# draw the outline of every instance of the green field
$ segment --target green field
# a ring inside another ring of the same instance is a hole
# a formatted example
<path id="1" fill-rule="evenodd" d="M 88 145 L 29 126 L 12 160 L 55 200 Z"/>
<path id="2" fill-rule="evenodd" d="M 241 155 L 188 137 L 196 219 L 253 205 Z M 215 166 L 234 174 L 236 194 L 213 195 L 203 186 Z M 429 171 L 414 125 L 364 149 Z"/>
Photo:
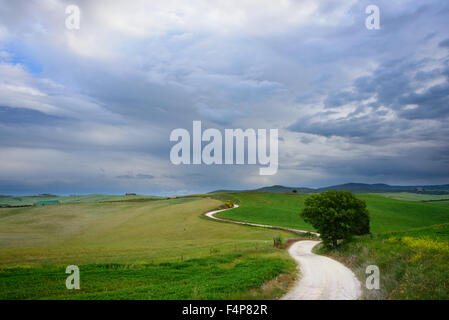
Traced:
<path id="1" fill-rule="evenodd" d="M 395 193 L 383 193 L 378 195 L 380 195 L 391 198 L 399 200 L 421 201 L 448 201 L 449 203 L 449 194 L 438 195 L 430 194 L 423 194 L 404 192 L 399 192 Z"/>
<path id="2" fill-rule="evenodd" d="M 241 205 L 240 207 L 229 211 L 218 213 L 217 216 L 230 219 L 263 224 L 302 229 L 309 230 L 314 230 L 310 224 L 306 223 L 299 217 L 299 212 L 304 208 L 304 199 L 308 196 L 302 195 L 296 195 L 273 193 L 233 193 L 231 194 L 218 194 L 213 196 L 222 199 L 230 199 Z"/>
<path id="3" fill-rule="evenodd" d="M 429 202 L 403 201 L 389 198 L 377 195 L 357 195 L 358 198 L 365 200 L 370 213 L 371 223 L 371 232 L 378 233 L 396 231 L 405 231 L 414 228 L 416 228 L 449 222 L 449 205 L 445 202 Z M 225 218 L 250 222 L 295 228 L 310 230 L 314 230 L 312 226 L 304 222 L 299 215 L 304 206 L 304 201 L 309 195 L 278 194 L 262 193 L 236 193 L 228 195 L 224 194 L 216 196 L 223 199 L 227 197 L 241 204 L 241 207 L 228 211 L 219 213 L 217 216 Z"/>
<path id="4" fill-rule="evenodd" d="M 291 277 L 285 276 L 294 274 L 295 266 L 284 250 L 271 248 L 272 236 L 293 237 L 289 233 L 217 222 L 205 218 L 200 215 L 219 206 L 223 202 L 212 199 L 185 198 L 153 201 L 86 203 L 79 203 L 40 207 L 0 208 L 0 299 L 50 299 L 57 298 L 120 299 L 125 298 L 142 299 L 269 298 L 278 296 L 285 291 Z M 81 273 L 81 290 L 68 291 L 65 287 L 65 267 L 70 264 L 78 265 Z M 272 284 L 260 289 L 267 281 Z M 283 281 L 270 280 L 277 277 Z"/>
<path id="5" fill-rule="evenodd" d="M 0 196 L 0 207 L 5 206 L 5 207 L 12 206 L 27 206 L 32 205 L 40 201 L 48 201 L 57 200 L 60 204 L 71 203 L 103 202 L 116 201 L 120 201 L 149 200 L 160 199 L 157 197 L 152 196 L 134 195 L 112 195 L 92 194 L 87 195 L 73 195 L 67 196 L 47 195 L 25 196 Z"/>
<path id="6" fill-rule="evenodd" d="M 181 262 L 126 264 L 89 264 L 80 266 L 81 290 L 66 290 L 65 285 L 65 267 L 54 265 L 30 267 L 0 268 L 0 299 L 167 299 L 255 299 L 274 298 L 284 293 L 290 282 L 278 282 L 271 280 L 281 274 L 294 271 L 291 262 L 266 250 L 262 253 L 246 252 L 233 254 L 215 255 L 215 257 L 191 259 Z M 264 283 L 266 287 L 271 282 L 270 290 L 260 288 Z"/>

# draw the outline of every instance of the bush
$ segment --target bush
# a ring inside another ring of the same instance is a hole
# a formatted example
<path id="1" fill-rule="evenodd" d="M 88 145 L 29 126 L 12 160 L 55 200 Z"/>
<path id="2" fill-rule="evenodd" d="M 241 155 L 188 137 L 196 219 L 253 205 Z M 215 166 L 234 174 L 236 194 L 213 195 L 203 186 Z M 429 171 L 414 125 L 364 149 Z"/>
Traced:
<path id="1" fill-rule="evenodd" d="M 273 237 L 273 246 L 275 247 L 279 247 L 283 244 L 283 240 L 281 236 L 280 235 L 276 235 L 278 236 Z"/>
<path id="2" fill-rule="evenodd" d="M 364 201 L 356 198 L 355 195 L 348 191 L 339 191 L 331 190 L 320 194 L 313 195 L 305 200 L 305 207 L 301 213 L 301 217 L 307 222 L 312 224 L 316 228 L 320 234 L 324 244 L 329 247 L 331 246 L 335 248 L 339 239 L 350 239 L 352 235 L 360 235 L 369 233 L 369 214 Z"/>
<path id="3" fill-rule="evenodd" d="M 233 202 L 230 200 L 226 200 L 225 203 L 225 207 L 228 208 L 233 208 L 234 206 Z"/>

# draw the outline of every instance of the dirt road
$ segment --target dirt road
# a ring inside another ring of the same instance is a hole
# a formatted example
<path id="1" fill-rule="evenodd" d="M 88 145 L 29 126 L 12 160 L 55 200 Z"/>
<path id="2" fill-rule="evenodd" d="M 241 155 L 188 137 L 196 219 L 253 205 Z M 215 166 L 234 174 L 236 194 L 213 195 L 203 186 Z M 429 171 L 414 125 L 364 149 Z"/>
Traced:
<path id="1" fill-rule="evenodd" d="M 206 213 L 205 216 L 206 216 L 212 219 L 227 222 L 239 224 L 244 225 L 267 228 L 283 230 L 298 233 L 308 233 L 313 234 L 319 236 L 319 233 L 318 233 L 311 231 L 296 229 L 291 228 L 274 226 L 261 224 L 252 223 L 240 221 L 233 220 L 229 219 L 221 218 L 214 216 L 217 213 L 228 210 L 230 209 L 220 209 L 222 210 L 217 210 Z M 238 208 L 239 206 L 234 204 L 234 208 Z"/>
<path id="2" fill-rule="evenodd" d="M 288 251 L 298 264 L 300 271 L 300 276 L 294 286 L 286 295 L 281 298 L 283 300 L 348 300 L 359 299 L 361 295 L 361 288 L 360 283 L 352 271 L 340 263 L 330 258 L 312 253 L 312 248 L 321 241 L 304 240 L 296 242 L 290 247 Z M 237 221 L 215 217 L 214 214 L 228 209 L 223 209 L 209 212 L 204 215 L 210 218 L 216 220 L 245 225 L 268 228 L 274 228 L 288 231 L 299 232 L 308 232 L 310 231 L 301 230 Z M 318 233 L 312 232 L 311 233 L 318 235 Z M 234 205 L 235 209 L 239 205 Z"/>
<path id="3" fill-rule="evenodd" d="M 360 283 L 352 271 L 340 263 L 330 258 L 312 253 L 312 248 L 321 241 L 313 241 L 305 240 L 294 243 L 289 249 L 289 253 L 299 265 L 301 273 L 300 278 L 295 285 L 282 299 L 285 300 L 350 300 L 359 299 L 361 294 Z"/>

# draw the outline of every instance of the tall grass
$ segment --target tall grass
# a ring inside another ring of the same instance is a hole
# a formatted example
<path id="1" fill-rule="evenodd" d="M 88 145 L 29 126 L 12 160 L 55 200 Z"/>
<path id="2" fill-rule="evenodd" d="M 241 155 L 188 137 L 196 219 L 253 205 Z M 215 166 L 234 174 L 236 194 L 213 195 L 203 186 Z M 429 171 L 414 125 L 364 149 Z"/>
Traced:
<path id="1" fill-rule="evenodd" d="M 372 235 L 354 238 L 353 241 L 344 243 L 335 250 L 330 250 L 323 247 L 317 248 L 316 252 L 328 255 L 344 263 L 354 271 L 361 281 L 364 289 L 364 298 L 369 299 L 449 299 L 449 223 L 405 232 L 388 233 L 381 235 Z M 380 270 L 380 290 L 367 290 L 364 285 L 367 276 L 364 271 L 368 265 L 377 265 Z"/>

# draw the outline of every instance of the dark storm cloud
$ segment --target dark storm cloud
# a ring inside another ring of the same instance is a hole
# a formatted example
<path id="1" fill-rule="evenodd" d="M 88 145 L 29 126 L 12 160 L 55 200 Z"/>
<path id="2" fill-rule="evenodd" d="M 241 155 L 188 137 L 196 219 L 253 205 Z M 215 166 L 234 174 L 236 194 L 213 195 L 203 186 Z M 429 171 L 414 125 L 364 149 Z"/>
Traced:
<path id="1" fill-rule="evenodd" d="M 405 118 L 412 119 L 420 119 L 435 118 L 439 119 L 447 117 L 449 114 L 449 83 L 447 80 L 445 83 L 433 86 L 423 93 L 411 93 L 398 100 L 403 104 L 408 105 L 417 105 L 417 108 L 409 110 L 405 109 L 401 110 L 400 115 Z"/>
<path id="2" fill-rule="evenodd" d="M 116 177 L 116 178 L 121 179 L 153 179 L 154 177 L 153 175 L 145 174 L 138 174 L 134 175 L 128 174 L 126 175 L 121 175 Z"/>
<path id="3" fill-rule="evenodd" d="M 203 192 L 212 189 L 239 187 L 243 189 L 264 184 L 323 185 L 355 179 L 359 181 L 385 178 L 389 183 L 425 180 L 429 183 L 447 182 L 448 176 L 448 118 L 449 4 L 443 1 L 377 1 L 381 11 L 381 30 L 365 29 L 365 8 L 371 1 L 304 0 L 279 3 L 267 0 L 248 2 L 232 1 L 227 4 L 200 0 L 173 4 L 161 1 L 76 1 L 82 12 L 81 30 L 74 32 L 64 29 L 65 7 L 71 1 L 0 1 L 0 193 L 43 192 L 113 192 L 174 193 Z M 280 128 L 280 172 L 274 177 L 260 177 L 256 166 L 173 166 L 169 160 L 169 134 L 175 127 L 191 130 L 192 120 L 202 120 L 204 128 Z M 326 154 L 322 161 L 316 161 L 319 154 Z"/>
<path id="4" fill-rule="evenodd" d="M 447 39 L 446 39 L 440 42 L 439 45 L 441 47 L 449 47 L 449 38 Z"/>
<path id="5" fill-rule="evenodd" d="M 419 70 L 428 66 L 430 61 L 426 60 L 416 62 L 393 60 L 383 64 L 374 71 L 372 75 L 360 77 L 355 80 L 350 91 L 334 92 L 328 95 L 324 101 L 324 107 L 331 110 L 349 105 L 355 106 L 355 110 L 344 116 L 336 119 L 322 116 L 337 114 L 336 112 L 318 113 L 308 119 L 301 119 L 289 127 L 290 130 L 327 136 L 360 137 L 366 140 L 373 138 L 389 138 L 414 126 L 413 122 L 407 120 L 437 119 L 441 125 L 447 122 L 447 117 L 449 113 L 449 81 L 447 67 L 439 67 L 427 72 Z M 425 88 L 427 83 L 432 83 L 436 81 L 443 82 L 431 86 L 416 94 L 417 89 Z M 438 130 L 440 126 L 436 126 L 433 131 L 436 138 L 441 137 Z M 368 109 L 372 109 L 368 114 L 362 115 Z M 393 119 L 388 113 L 396 114 Z M 371 97 L 372 101 L 364 102 Z"/>
<path id="6" fill-rule="evenodd" d="M 399 122 L 395 121 L 383 120 L 381 115 L 374 113 L 371 114 L 359 117 L 349 117 L 332 120 L 322 121 L 305 121 L 303 119 L 292 125 L 288 129 L 299 132 L 321 135 L 327 137 L 337 136 L 353 138 L 359 138 L 353 142 L 369 143 L 380 139 L 384 140 L 390 138 L 399 131 L 404 130 L 409 128 L 409 124 L 405 122 Z"/>
<path id="7" fill-rule="evenodd" d="M 337 177 L 344 175 L 353 177 L 353 179 L 359 179 L 365 175 L 370 181 L 375 182 L 375 181 L 389 183 L 394 183 L 394 181 L 406 181 L 410 178 L 410 172 L 413 172 L 413 178 L 415 182 L 424 181 L 427 179 L 438 179 L 441 172 L 447 168 L 448 164 L 447 152 L 446 149 L 438 148 L 421 147 L 414 149 L 403 155 L 370 157 L 340 161 L 332 161 L 329 166 Z M 422 163 L 432 164 L 430 166 L 422 166 Z M 446 154 L 446 157 L 441 157 L 442 154 Z"/>
<path id="8" fill-rule="evenodd" d="M 61 117 L 49 115 L 35 110 L 33 110 L 22 108 L 13 108 L 0 106 L 0 123 L 20 125 L 21 124 L 32 124 L 39 123 L 43 125 L 49 125 L 54 124 L 58 122 L 62 122 L 65 118 Z"/>

